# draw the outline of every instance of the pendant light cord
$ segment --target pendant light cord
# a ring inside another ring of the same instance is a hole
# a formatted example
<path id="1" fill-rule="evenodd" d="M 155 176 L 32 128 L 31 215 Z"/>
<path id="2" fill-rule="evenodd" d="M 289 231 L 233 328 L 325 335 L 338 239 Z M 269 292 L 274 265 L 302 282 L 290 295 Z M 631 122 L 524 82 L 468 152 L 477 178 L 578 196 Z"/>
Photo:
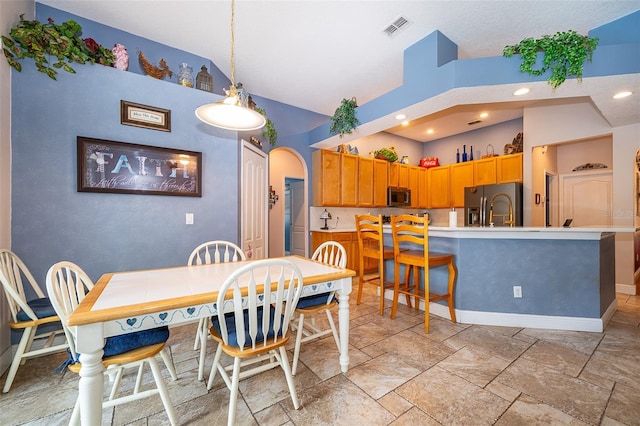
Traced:
<path id="1" fill-rule="evenodd" d="M 235 53 L 234 44 L 235 46 L 234 27 L 235 13 L 234 9 L 235 0 L 232 0 L 231 3 L 231 85 L 235 87 L 235 80 L 234 76 L 235 72 Z"/>

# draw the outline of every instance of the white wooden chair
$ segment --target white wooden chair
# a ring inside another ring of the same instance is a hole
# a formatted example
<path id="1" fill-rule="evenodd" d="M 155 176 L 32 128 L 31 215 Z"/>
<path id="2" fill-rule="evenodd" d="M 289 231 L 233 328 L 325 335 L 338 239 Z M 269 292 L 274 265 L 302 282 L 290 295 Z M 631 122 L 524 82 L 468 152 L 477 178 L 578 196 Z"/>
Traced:
<path id="1" fill-rule="evenodd" d="M 53 346 L 55 337 L 63 333 L 62 324 L 50 325 L 53 330 L 38 333 L 38 327 L 47 324 L 59 323 L 60 320 L 49 300 L 39 286 L 26 266 L 19 257 L 9 250 L 0 248 L 0 278 L 6 297 L 11 315 L 10 328 L 16 330 L 22 330 L 22 336 L 18 345 L 3 388 L 3 393 L 9 392 L 19 367 L 25 363 L 27 359 L 50 354 L 56 352 L 64 351 L 68 346 L 66 342 Z M 28 283 L 36 298 L 28 301 L 23 281 Z M 35 340 L 47 339 L 41 348 L 32 350 L 32 346 Z"/>
<path id="2" fill-rule="evenodd" d="M 333 319 L 331 310 L 338 305 L 335 296 L 335 291 L 330 293 L 305 297 L 300 299 L 295 311 L 298 316 L 298 321 L 296 325 L 297 332 L 292 369 L 292 375 L 296 374 L 300 352 L 301 344 L 332 333 L 339 352 L 340 350 L 340 342 L 338 332 Z M 345 248 L 340 243 L 333 241 L 328 241 L 321 244 L 312 255 L 312 259 L 327 264 L 341 268 L 345 268 L 347 263 L 347 257 Z M 321 312 L 325 312 L 330 326 L 328 329 L 321 329 L 316 324 L 315 315 Z M 310 321 L 304 322 L 305 315 L 310 316 Z"/>
<path id="3" fill-rule="evenodd" d="M 235 244 L 227 241 L 219 240 L 202 243 L 190 253 L 187 265 L 196 265 L 237 261 L 245 261 L 246 257 L 243 251 Z M 208 329 L 210 325 L 208 318 L 201 318 L 199 322 L 194 344 L 194 351 L 200 347 L 200 352 L 198 374 L 198 380 L 203 380 L 204 376 L 204 365 L 206 354 L 207 339 L 210 338 Z"/>
<path id="4" fill-rule="evenodd" d="M 284 259 L 266 259 L 252 262 L 242 267 L 226 279 L 219 292 L 217 303 L 219 311 L 212 319 L 211 335 L 218 345 L 208 382 L 207 388 L 211 389 L 217 371 L 231 392 L 229 408 L 228 425 L 234 425 L 239 380 L 278 366 L 284 371 L 294 408 L 298 409 L 299 405 L 285 347 L 289 339 L 289 324 L 303 288 L 303 277 L 297 266 Z M 221 356 L 223 352 L 234 358 L 234 364 L 226 367 L 221 364 Z M 233 369 L 232 377 L 227 373 Z M 223 311 L 233 309 L 226 314 Z"/>
<path id="5" fill-rule="evenodd" d="M 109 399 L 103 402 L 103 409 L 159 394 L 171 425 L 177 425 L 177 418 L 155 356 L 160 354 L 168 368 L 173 379 L 177 378 L 165 346 L 169 336 L 168 326 L 106 338 L 102 363 L 106 369 L 105 374 L 116 373 Z M 93 287 L 93 282 L 81 268 L 71 262 L 63 261 L 53 265 L 47 273 L 46 284 L 51 301 L 62 322 L 69 346 L 70 356 L 68 367 L 73 373 L 80 373 L 81 364 L 77 361 L 79 356 L 76 350 L 76 342 L 75 327 L 66 327 L 67 319 Z M 133 393 L 116 397 L 124 369 L 138 367 L 138 372 Z M 144 362 L 149 364 L 156 385 L 156 389 L 141 390 Z M 69 424 L 79 424 L 80 410 L 78 398 L 74 407 Z"/>

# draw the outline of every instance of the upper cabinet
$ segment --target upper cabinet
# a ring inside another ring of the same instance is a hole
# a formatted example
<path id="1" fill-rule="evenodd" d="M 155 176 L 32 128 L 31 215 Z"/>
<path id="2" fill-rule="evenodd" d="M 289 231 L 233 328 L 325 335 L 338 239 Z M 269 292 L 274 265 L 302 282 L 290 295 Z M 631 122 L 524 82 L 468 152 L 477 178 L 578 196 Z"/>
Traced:
<path id="1" fill-rule="evenodd" d="M 496 168 L 497 178 L 496 183 L 523 182 L 523 156 L 522 152 L 517 154 L 513 154 L 495 157 L 496 161 Z"/>
<path id="2" fill-rule="evenodd" d="M 473 176 L 474 186 L 496 184 L 497 180 L 496 157 L 490 157 L 474 161 L 474 167 Z"/>
<path id="3" fill-rule="evenodd" d="M 474 175 L 475 161 L 453 164 L 450 167 L 450 175 L 451 207 L 464 207 L 464 197 L 465 187 L 475 186 Z"/>
<path id="4" fill-rule="evenodd" d="M 361 207 L 382 207 L 387 205 L 388 161 L 368 157 L 358 157 L 358 180 L 359 192 L 358 205 Z"/>
<path id="5" fill-rule="evenodd" d="M 388 161 L 325 150 L 317 150 L 312 153 L 312 174 L 313 206 L 371 207 L 382 207 L 387 205 L 386 195 L 388 182 Z"/>
<path id="6" fill-rule="evenodd" d="M 429 169 L 429 188 L 430 208 L 446 208 L 450 207 L 450 165 L 442 166 Z"/>

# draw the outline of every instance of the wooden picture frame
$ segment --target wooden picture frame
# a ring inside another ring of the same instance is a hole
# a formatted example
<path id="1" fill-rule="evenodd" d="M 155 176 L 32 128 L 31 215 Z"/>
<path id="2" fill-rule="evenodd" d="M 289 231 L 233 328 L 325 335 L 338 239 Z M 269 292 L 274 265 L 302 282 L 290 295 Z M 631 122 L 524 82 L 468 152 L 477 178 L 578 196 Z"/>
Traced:
<path id="1" fill-rule="evenodd" d="M 169 132 L 171 131 L 171 111 L 169 110 L 135 103 L 128 101 L 122 100 L 120 101 L 121 119 L 121 124 Z"/>
<path id="2" fill-rule="evenodd" d="M 77 192 L 86 192 L 139 194 L 202 197 L 202 153 L 171 148 L 157 147 L 77 136 Z"/>

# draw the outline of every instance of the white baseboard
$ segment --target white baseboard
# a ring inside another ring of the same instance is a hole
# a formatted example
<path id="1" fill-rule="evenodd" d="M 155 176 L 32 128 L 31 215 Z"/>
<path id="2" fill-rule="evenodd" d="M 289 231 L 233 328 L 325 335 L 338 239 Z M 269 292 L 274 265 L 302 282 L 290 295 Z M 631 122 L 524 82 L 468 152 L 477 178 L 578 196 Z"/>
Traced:
<path id="1" fill-rule="evenodd" d="M 636 285 L 620 284 L 617 283 L 615 289 L 616 287 L 616 292 L 619 293 L 631 295 L 635 295 L 636 293 Z"/>
<path id="2" fill-rule="evenodd" d="M 572 317 L 526 314 L 471 311 L 456 309 L 456 315 L 458 323 L 471 324 L 548 329 L 577 331 L 602 332 L 608 322 L 617 310 L 617 300 L 614 299 L 601 318 Z M 450 318 L 448 306 L 432 302 L 430 305 L 430 313 L 450 320 Z M 393 291 L 385 291 L 385 298 L 392 299 Z M 421 301 L 420 309 L 424 310 L 424 305 Z M 399 300 L 399 303 L 405 304 L 403 300 Z"/>

